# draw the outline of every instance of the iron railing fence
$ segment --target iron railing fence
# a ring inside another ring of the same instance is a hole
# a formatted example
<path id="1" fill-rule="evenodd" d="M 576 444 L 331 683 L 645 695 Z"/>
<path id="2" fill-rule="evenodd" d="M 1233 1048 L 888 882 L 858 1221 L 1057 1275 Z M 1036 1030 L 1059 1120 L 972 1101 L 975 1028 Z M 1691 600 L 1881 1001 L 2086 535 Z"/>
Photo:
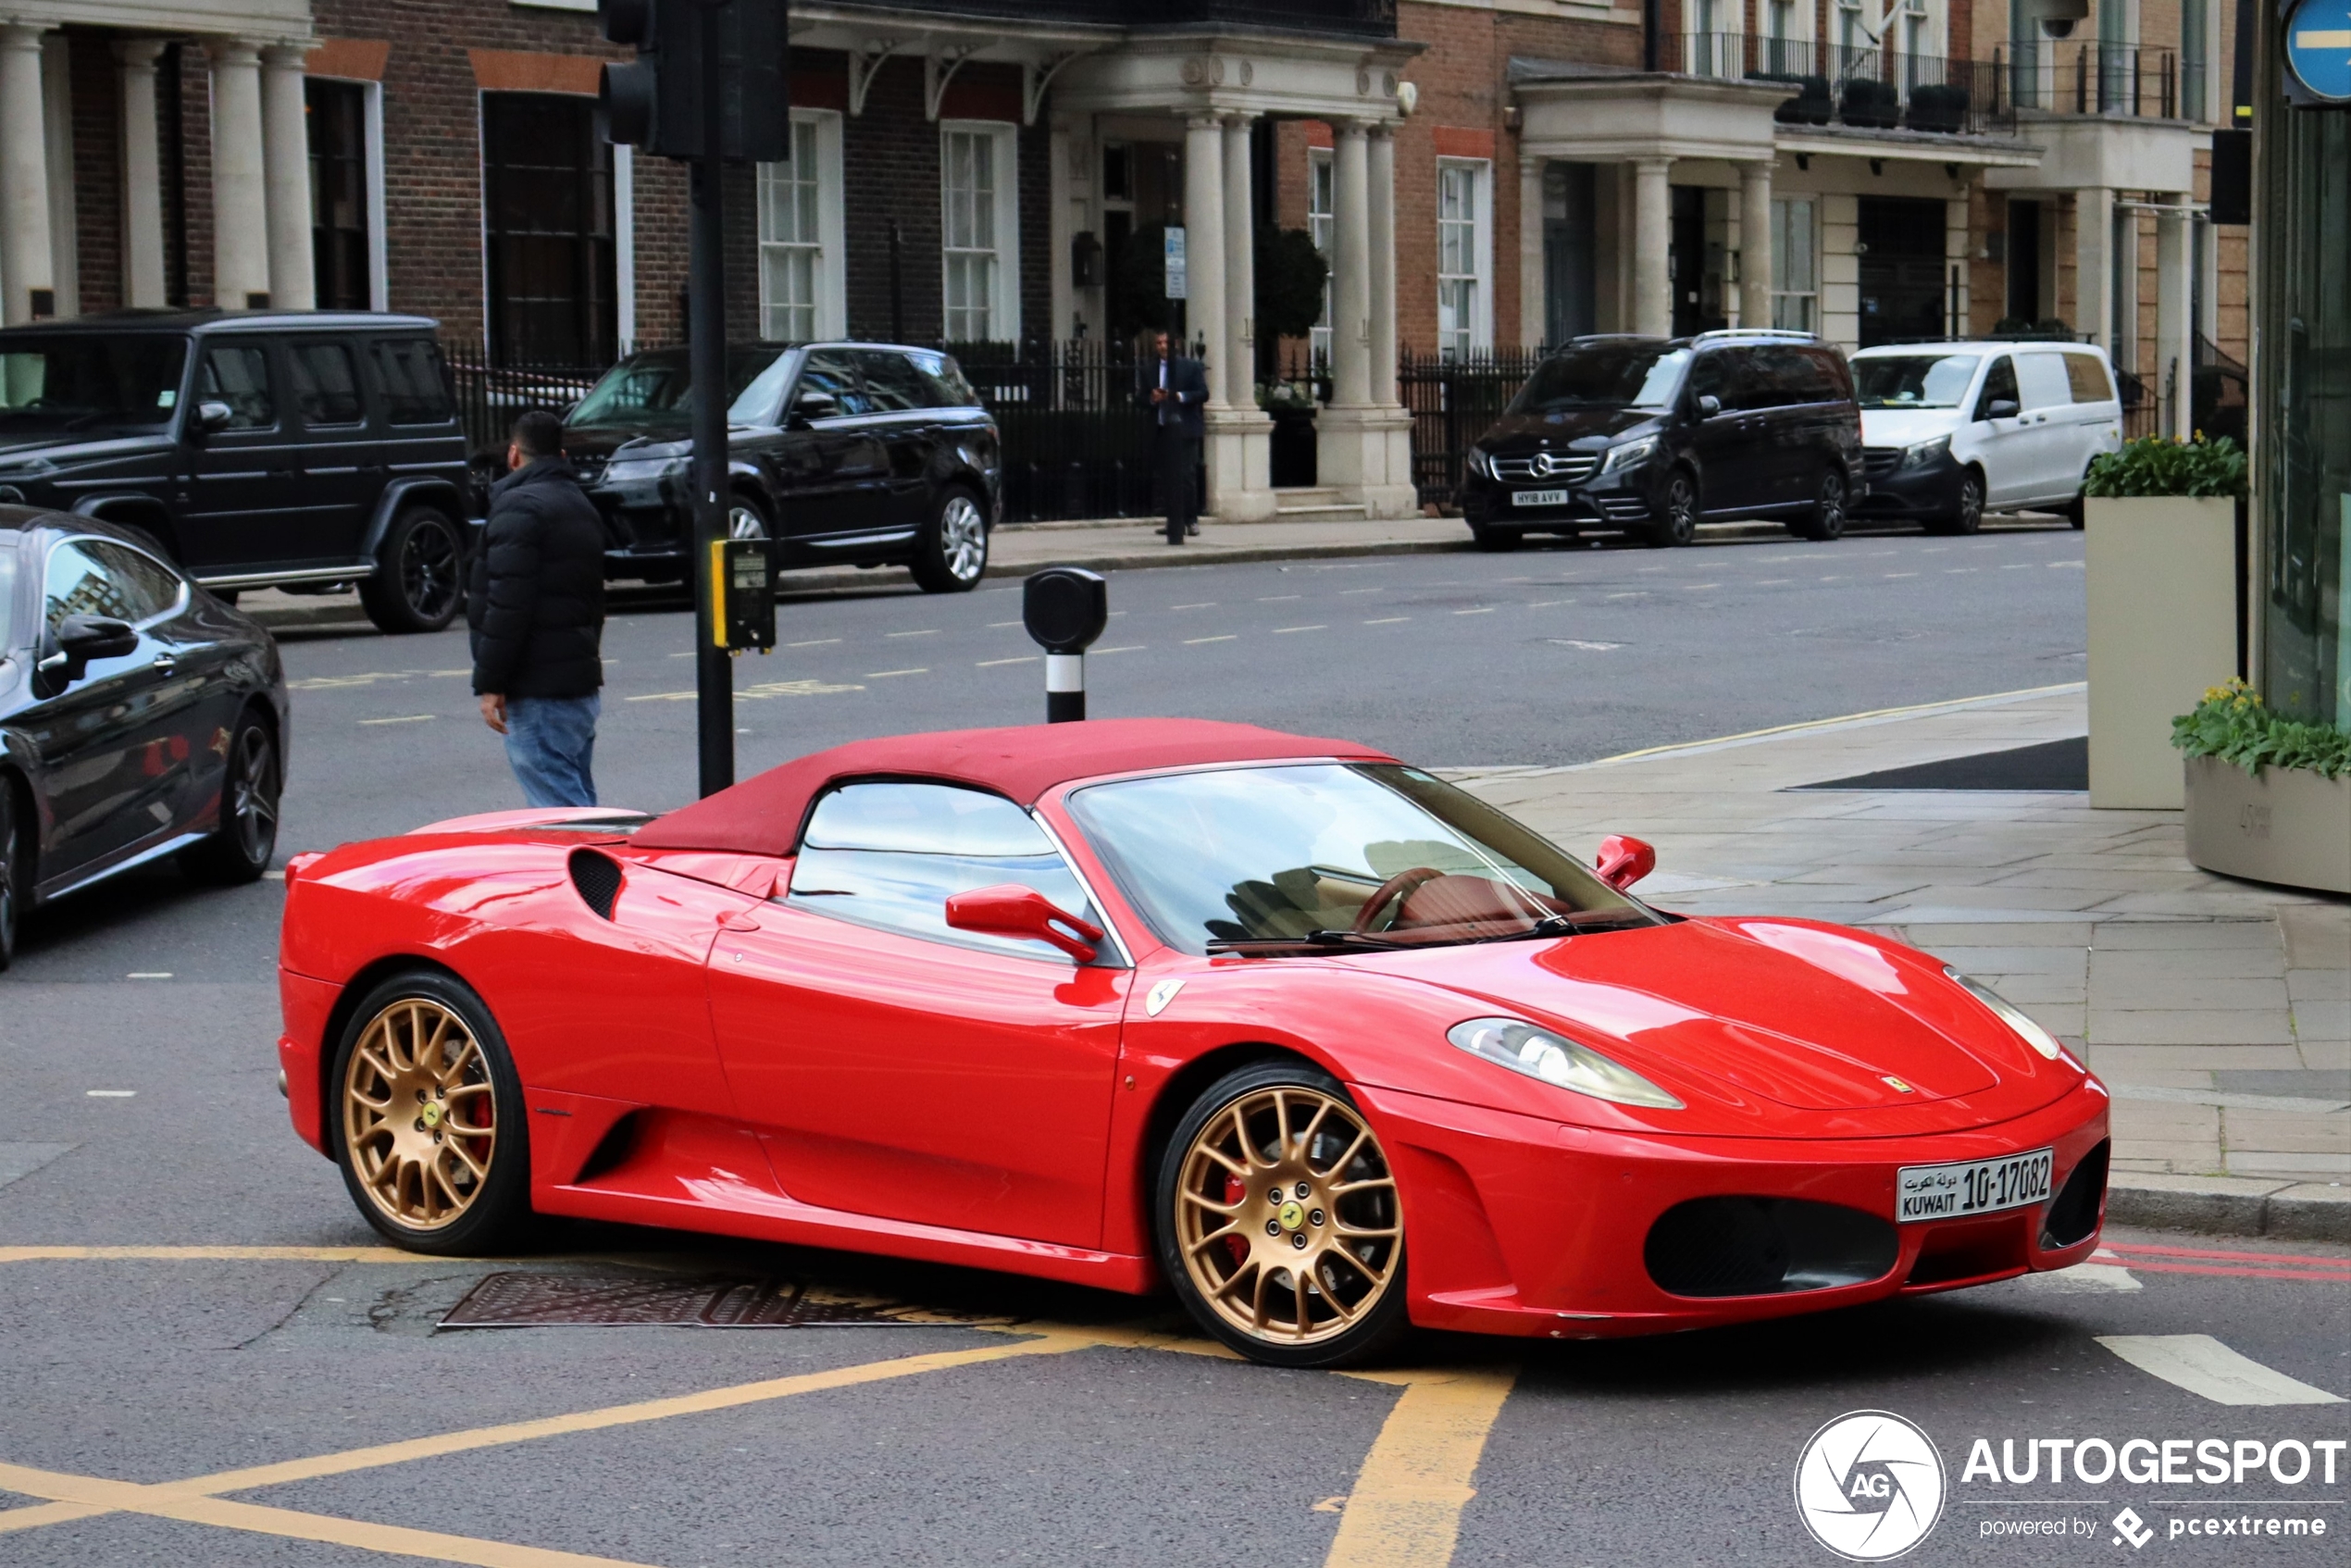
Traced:
<path id="1" fill-rule="evenodd" d="M 1498 348 L 1463 355 L 1424 355 L 1407 350 L 1399 357 L 1399 397 L 1412 418 L 1412 456 L 1414 482 L 1423 504 L 1450 503 L 1462 483 L 1463 456 L 1469 447 L 1498 417 L 1544 358 L 1547 351 L 1537 348 Z"/>
<path id="2" fill-rule="evenodd" d="M 1130 0 L 926 0 L 918 6 L 902 0 L 835 0 L 850 7 L 883 9 L 901 14 L 914 9 L 962 17 L 1040 22 L 1067 22 L 1139 28 L 1235 24 L 1252 28 L 1380 37 L 1396 37 L 1396 0 L 1287 0 L 1271 6 L 1259 0 L 1157 0 L 1148 6 Z"/>
<path id="3" fill-rule="evenodd" d="M 477 459 L 504 452 L 514 419 L 529 409 L 541 408 L 561 415 L 583 396 L 611 367 L 607 365 L 544 364 L 506 360 L 493 361 L 478 341 L 444 340 L 441 346 L 470 454 Z"/>
<path id="4" fill-rule="evenodd" d="M 946 343 L 996 422 L 1003 463 L 1004 522 L 1051 522 L 1070 518 L 1152 516 L 1166 509 L 1158 492 L 1157 415 L 1150 396 L 1159 379 L 1159 360 L 1123 342 L 1078 339 L 1063 342 Z M 1193 343 L 1183 352 L 1205 360 L 1204 344 Z"/>
<path id="5" fill-rule="evenodd" d="M 1689 75 L 1783 84 L 1793 94 L 1774 111 L 1782 123 L 1977 135 L 2014 133 L 2014 111 L 1996 62 L 1948 58 L 1880 48 L 1822 44 L 1740 32 L 1685 33 L 1678 43 L 1679 67 Z"/>
<path id="6" fill-rule="evenodd" d="M 2181 63 L 2175 50 L 2085 39 L 2020 39 L 1993 51 L 2013 106 L 2059 114 L 2174 118 L 2189 113 L 2200 117 L 2204 110 L 2206 77 L 2200 63 Z"/>

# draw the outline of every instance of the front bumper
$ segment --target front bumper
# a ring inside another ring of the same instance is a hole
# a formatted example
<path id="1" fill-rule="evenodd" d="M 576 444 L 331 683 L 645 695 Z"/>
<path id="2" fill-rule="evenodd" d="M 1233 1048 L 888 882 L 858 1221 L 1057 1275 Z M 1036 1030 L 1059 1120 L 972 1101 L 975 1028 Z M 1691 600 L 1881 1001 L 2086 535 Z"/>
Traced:
<path id="1" fill-rule="evenodd" d="M 1675 1330 L 1785 1316 L 1903 1295 L 1944 1290 L 2081 1263 L 2096 1246 L 2104 1192 L 2086 1233 L 2067 1246 L 2044 1245 L 2048 1202 L 1975 1218 L 1894 1226 L 1897 1249 L 1885 1273 L 1860 1282 L 1759 1295 L 1690 1297 L 1669 1294 L 1651 1278 L 1644 1253 L 1653 1226 L 1674 1206 L 1697 1199 L 1748 1197 L 1831 1204 L 1892 1224 L 1897 1168 L 2054 1148 L 2053 1195 L 2108 1139 L 2108 1098 L 2088 1080 L 2055 1104 L 1996 1126 L 1922 1137 L 1811 1140 L 1623 1136 L 1389 1089 L 1350 1086 L 1375 1122 L 1399 1175 L 1411 1248 L 1411 1319 L 1421 1326 L 1524 1337 L 1598 1338 Z"/>
<path id="2" fill-rule="evenodd" d="M 1866 492 L 1855 497 L 1849 511 L 1856 517 L 1936 517 L 1957 511 L 1963 467 L 1946 449 L 1927 464 L 1906 469 L 1898 466 L 1898 452 L 1889 454 L 1887 449 L 1870 449 L 1865 453 Z"/>
<path id="3" fill-rule="evenodd" d="M 1510 482 L 1466 474 L 1459 497 L 1465 519 L 1485 529 L 1543 531 L 1573 528 L 1631 529 L 1645 526 L 1655 513 L 1662 485 L 1662 471 L 1650 465 L 1632 470 L 1596 476 L 1579 482 L 1555 481 Z M 1512 500 L 1517 494 L 1554 490 L 1568 492 L 1564 505 L 1521 506 Z"/>

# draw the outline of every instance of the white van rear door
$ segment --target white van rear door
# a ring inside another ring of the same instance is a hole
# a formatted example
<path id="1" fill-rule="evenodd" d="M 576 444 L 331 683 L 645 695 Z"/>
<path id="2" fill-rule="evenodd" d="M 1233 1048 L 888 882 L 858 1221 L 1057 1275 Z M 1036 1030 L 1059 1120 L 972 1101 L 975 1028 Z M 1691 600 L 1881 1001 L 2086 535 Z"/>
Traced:
<path id="1" fill-rule="evenodd" d="M 2014 355 L 2021 408 L 2015 502 L 2023 503 L 2060 500 L 2071 495 L 2080 478 L 2081 463 L 2075 459 L 2080 439 L 2074 423 L 2071 390 L 2061 354 L 2054 349 L 2020 351 Z"/>

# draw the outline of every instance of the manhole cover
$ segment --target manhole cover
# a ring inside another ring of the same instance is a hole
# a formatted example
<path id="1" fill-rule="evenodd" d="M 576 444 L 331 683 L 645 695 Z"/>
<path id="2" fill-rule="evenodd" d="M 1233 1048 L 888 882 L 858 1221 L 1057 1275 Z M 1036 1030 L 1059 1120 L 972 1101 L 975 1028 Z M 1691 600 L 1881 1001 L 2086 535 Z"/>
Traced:
<path id="1" fill-rule="evenodd" d="M 887 1301 L 841 1297 L 792 1281 L 730 1278 L 657 1278 L 574 1276 L 512 1272 L 488 1275 L 449 1311 L 437 1326 L 451 1329 L 560 1326 L 695 1326 L 743 1328 L 832 1325 L 897 1325 L 973 1322 Z"/>

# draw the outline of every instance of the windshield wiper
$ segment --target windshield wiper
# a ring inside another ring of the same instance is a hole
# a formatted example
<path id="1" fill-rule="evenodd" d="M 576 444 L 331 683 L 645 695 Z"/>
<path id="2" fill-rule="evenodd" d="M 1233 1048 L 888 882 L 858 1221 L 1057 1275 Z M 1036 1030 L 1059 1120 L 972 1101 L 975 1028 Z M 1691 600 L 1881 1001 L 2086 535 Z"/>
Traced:
<path id="1" fill-rule="evenodd" d="M 1494 942 L 1564 937 L 1648 924 L 1648 917 L 1639 911 L 1586 912 L 1574 914 L 1549 914 L 1539 918 L 1524 930 L 1501 933 L 1466 940 L 1462 945 L 1476 945 Z"/>
<path id="2" fill-rule="evenodd" d="M 1303 949 L 1310 950 L 1355 949 L 1401 951 L 1413 944 L 1400 943 L 1362 933 L 1318 928 L 1298 936 L 1217 940 L 1208 942 L 1206 951 L 1213 954 L 1225 952 L 1248 954 Z"/>

